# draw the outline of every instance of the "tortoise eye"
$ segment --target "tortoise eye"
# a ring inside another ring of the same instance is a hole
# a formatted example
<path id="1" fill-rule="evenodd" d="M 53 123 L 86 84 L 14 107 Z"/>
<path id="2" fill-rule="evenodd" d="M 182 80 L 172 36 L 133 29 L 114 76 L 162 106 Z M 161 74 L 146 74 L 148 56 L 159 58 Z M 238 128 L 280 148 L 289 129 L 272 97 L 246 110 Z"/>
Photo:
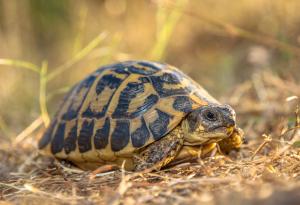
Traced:
<path id="1" fill-rule="evenodd" d="M 212 121 L 216 121 L 217 119 L 217 114 L 209 110 L 207 110 L 204 114 L 204 116 L 207 120 Z"/>

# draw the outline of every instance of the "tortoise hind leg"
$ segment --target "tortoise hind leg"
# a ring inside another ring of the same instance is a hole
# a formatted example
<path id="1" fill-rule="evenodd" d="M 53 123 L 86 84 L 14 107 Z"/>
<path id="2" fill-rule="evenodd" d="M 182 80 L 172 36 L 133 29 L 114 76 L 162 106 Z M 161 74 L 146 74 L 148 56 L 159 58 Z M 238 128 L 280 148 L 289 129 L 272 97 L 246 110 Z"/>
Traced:
<path id="1" fill-rule="evenodd" d="M 159 170 L 166 165 L 172 161 L 177 155 L 182 147 L 183 143 L 183 135 L 180 127 L 177 127 L 166 136 L 159 140 L 151 144 L 144 150 L 136 156 L 135 155 L 134 161 L 135 167 L 135 171 L 140 171 L 149 169 L 150 171 L 155 170 L 153 169 Z"/>

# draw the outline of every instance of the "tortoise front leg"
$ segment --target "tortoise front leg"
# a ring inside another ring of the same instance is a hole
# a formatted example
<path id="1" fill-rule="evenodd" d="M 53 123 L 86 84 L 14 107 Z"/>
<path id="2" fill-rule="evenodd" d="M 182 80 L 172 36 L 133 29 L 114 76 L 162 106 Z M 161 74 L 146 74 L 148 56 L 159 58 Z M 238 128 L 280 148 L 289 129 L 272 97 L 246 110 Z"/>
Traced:
<path id="1" fill-rule="evenodd" d="M 135 155 L 134 161 L 135 167 L 135 171 L 140 171 L 149 169 L 149 171 L 155 170 L 159 170 L 166 165 L 172 161 L 177 155 L 182 147 L 183 143 L 183 135 L 179 126 L 178 128 L 176 128 L 172 131 L 166 136 L 159 140 L 151 144 L 144 150 L 136 156 Z"/>

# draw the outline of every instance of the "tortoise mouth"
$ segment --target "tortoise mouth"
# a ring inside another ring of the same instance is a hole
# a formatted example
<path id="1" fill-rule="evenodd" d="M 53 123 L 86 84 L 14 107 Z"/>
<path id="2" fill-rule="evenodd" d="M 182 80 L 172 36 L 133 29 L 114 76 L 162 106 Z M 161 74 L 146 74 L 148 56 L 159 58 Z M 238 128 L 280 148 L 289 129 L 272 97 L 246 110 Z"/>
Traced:
<path id="1" fill-rule="evenodd" d="M 224 135 L 219 135 L 215 137 L 211 137 L 204 139 L 203 138 L 200 142 L 200 140 L 196 142 L 190 142 L 186 141 L 185 140 L 184 145 L 193 146 L 199 146 L 208 144 L 217 142 L 223 140 L 221 139 L 225 139 L 227 137 Z"/>
<path id="2" fill-rule="evenodd" d="M 221 134 L 219 135 L 224 135 L 224 138 L 229 137 L 234 132 L 235 128 L 235 126 L 227 127 L 223 126 L 219 126 L 221 127 L 218 127 L 211 131 L 211 132 L 212 135 L 217 134 L 215 135 Z"/>
<path id="3" fill-rule="evenodd" d="M 194 139 L 193 141 L 189 141 L 187 138 L 184 142 L 184 145 L 193 146 L 205 145 L 208 144 L 218 142 L 222 140 L 231 136 L 235 129 L 235 127 L 217 127 L 219 128 L 215 128 L 213 131 L 202 133 L 202 134 L 197 136 L 197 140 Z"/>

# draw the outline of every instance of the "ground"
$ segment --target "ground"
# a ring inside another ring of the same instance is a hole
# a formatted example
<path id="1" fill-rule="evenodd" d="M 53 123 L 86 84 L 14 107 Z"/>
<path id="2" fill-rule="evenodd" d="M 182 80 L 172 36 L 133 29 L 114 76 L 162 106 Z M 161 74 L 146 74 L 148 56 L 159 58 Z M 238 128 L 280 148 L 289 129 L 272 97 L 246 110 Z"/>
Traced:
<path id="1" fill-rule="evenodd" d="M 300 196 L 300 164 L 299 133 L 297 129 L 300 120 L 297 109 L 300 86 L 286 79 L 282 79 L 272 73 L 264 72 L 256 73 L 252 79 L 237 86 L 231 93 L 221 100 L 230 104 L 236 109 L 238 116 L 238 122 L 245 131 L 246 141 L 239 152 L 234 151 L 226 155 L 216 155 L 183 163 L 174 167 L 170 167 L 158 172 L 144 173 L 132 173 L 120 170 L 105 172 L 105 167 L 93 172 L 85 172 L 65 164 L 60 163 L 50 158 L 39 155 L 35 146 L 37 139 L 45 129 L 34 129 L 34 123 L 25 130 L 23 134 L 12 141 L 6 140 L 1 136 L 0 159 L 0 204 L 113 204 L 193 204 L 197 203 L 210 204 L 298 204 Z"/>

